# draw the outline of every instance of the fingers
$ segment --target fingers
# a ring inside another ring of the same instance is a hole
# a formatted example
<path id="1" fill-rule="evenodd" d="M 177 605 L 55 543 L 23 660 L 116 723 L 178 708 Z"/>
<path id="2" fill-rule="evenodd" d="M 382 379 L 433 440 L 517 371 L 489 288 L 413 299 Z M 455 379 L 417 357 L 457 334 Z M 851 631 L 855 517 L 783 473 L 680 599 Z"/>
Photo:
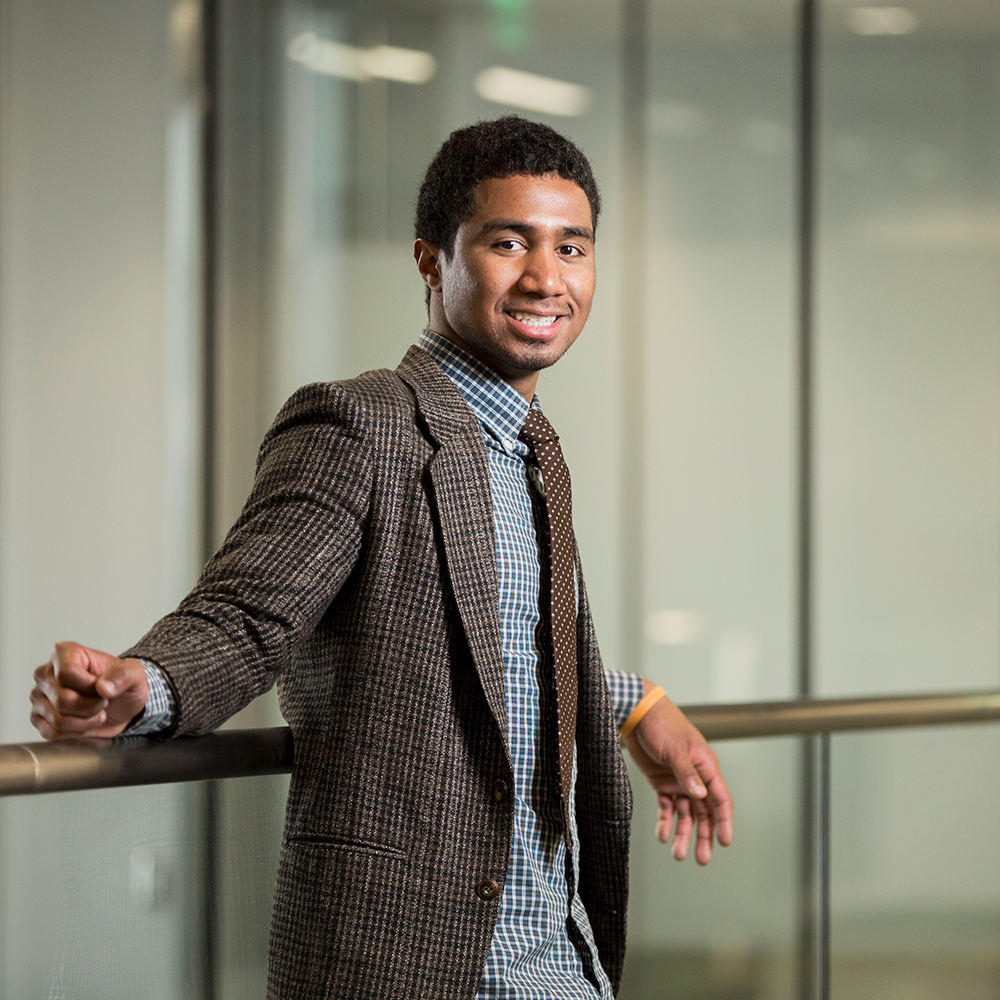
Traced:
<path id="1" fill-rule="evenodd" d="M 672 855 L 677 862 L 685 860 L 689 851 L 693 834 L 695 838 L 695 859 L 701 865 L 707 865 L 711 858 L 716 822 L 713 811 L 705 801 L 685 796 L 678 796 L 672 808 L 677 817 L 677 827 L 674 836 Z M 661 842 L 666 843 L 669 838 L 669 826 L 663 827 L 662 820 L 664 809 L 661 804 L 661 823 L 658 829 Z"/>
<path id="2" fill-rule="evenodd" d="M 32 723 L 46 739 L 54 739 L 61 735 L 82 735 L 106 722 L 107 702 L 103 699 L 85 697 L 69 689 L 62 688 L 48 675 L 39 680 L 29 696 L 32 706 L 31 719 Z"/>
<path id="3" fill-rule="evenodd" d="M 86 718 L 93 716 L 106 707 L 107 701 L 97 694 L 94 688 L 94 677 L 87 682 L 84 675 L 77 672 L 59 671 L 51 661 L 35 669 L 34 675 L 35 686 L 31 694 L 32 704 L 39 704 L 43 698 L 60 715 L 75 716 Z"/>
<path id="4" fill-rule="evenodd" d="M 709 801 L 711 802 L 718 842 L 723 846 L 727 846 L 732 842 L 733 834 L 733 807 L 732 798 L 721 772 L 717 772 L 708 782 L 709 790 Z"/>
<path id="5" fill-rule="evenodd" d="M 711 859 L 715 829 L 715 817 L 711 809 L 704 808 L 697 820 L 697 839 L 695 849 L 695 859 L 699 865 L 707 865 Z"/>
<path id="6" fill-rule="evenodd" d="M 731 843 L 733 834 L 733 807 L 732 798 L 719 766 L 717 756 L 706 743 L 702 743 L 692 750 L 691 756 L 707 788 L 704 803 L 709 807 L 713 827 L 721 845 L 727 846 Z"/>
<path id="7" fill-rule="evenodd" d="M 677 822 L 677 828 L 674 838 L 674 844 L 672 853 L 675 860 L 682 861 L 686 858 L 690 842 L 693 826 L 691 799 L 685 796 L 680 796 L 676 802 Z"/>
<path id="8" fill-rule="evenodd" d="M 695 861 L 703 865 L 709 863 L 715 838 L 724 847 L 731 842 L 733 834 L 733 812 L 732 799 L 715 755 L 701 734 L 669 700 L 662 699 L 647 714 L 627 742 L 633 757 L 657 791 L 660 813 L 657 824 L 657 837 L 663 843 L 669 843 L 672 823 L 676 822 L 672 854 L 678 860 L 686 859 L 693 841 Z"/>
<path id="9" fill-rule="evenodd" d="M 144 669 L 138 660 L 125 660 L 73 643 L 58 643 L 49 662 L 34 671 L 35 686 L 31 692 L 31 722 L 45 739 L 52 740 L 67 737 L 111 736 L 121 731 L 142 707 L 147 695 Z"/>
<path id="10" fill-rule="evenodd" d="M 675 811 L 674 796 L 666 795 L 660 795 L 659 800 L 660 808 L 657 822 L 656 833 L 658 839 L 660 843 L 666 844 L 670 841 Z"/>

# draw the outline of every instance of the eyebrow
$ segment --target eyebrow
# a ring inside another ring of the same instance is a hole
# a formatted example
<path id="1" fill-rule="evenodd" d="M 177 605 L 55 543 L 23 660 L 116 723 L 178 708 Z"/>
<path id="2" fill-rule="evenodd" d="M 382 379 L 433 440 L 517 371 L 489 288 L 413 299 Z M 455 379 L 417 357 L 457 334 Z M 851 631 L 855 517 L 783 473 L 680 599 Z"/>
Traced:
<path id="1" fill-rule="evenodd" d="M 516 219 L 499 218 L 486 221 L 479 229 L 482 234 L 506 230 L 518 233 L 529 234 L 536 231 L 537 227 Z M 592 229 L 585 227 L 563 227 L 560 231 L 560 237 L 575 237 L 594 241 L 594 234 Z"/>

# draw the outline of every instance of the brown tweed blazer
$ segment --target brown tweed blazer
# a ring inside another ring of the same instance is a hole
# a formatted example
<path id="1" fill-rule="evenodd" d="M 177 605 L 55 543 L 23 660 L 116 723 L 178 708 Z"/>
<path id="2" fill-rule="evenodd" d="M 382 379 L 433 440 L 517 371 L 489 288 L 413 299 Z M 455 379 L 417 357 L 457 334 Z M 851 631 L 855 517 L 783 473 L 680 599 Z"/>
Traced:
<path id="1" fill-rule="evenodd" d="M 482 879 L 505 880 L 512 834 L 512 802 L 494 802 L 490 787 L 498 779 L 510 780 L 492 509 L 486 453 L 478 423 L 464 399 L 427 353 L 414 346 L 396 371 L 378 370 L 348 381 L 305 386 L 285 405 L 262 443 L 254 488 L 236 525 L 190 595 L 125 655 L 148 657 L 168 674 L 178 698 L 177 734 L 209 732 L 277 681 L 282 712 L 294 732 L 295 758 L 273 911 L 268 998 L 275 1000 L 470 998 L 476 993 L 500 903 L 479 899 L 476 889 Z M 602 961 L 617 991 L 623 959 L 631 798 L 583 586 L 579 618 L 578 815 L 582 865 L 580 891 L 592 923 Z"/>

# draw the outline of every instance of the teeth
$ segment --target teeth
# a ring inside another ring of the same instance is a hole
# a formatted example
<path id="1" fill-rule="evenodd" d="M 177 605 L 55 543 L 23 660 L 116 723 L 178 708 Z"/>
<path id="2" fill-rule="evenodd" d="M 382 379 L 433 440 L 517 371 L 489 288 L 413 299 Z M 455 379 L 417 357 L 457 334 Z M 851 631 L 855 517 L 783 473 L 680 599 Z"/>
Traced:
<path id="1" fill-rule="evenodd" d="M 539 316 L 535 314 L 520 312 L 512 312 L 511 314 L 514 319 L 529 326 L 548 326 L 554 323 L 560 317 L 556 316 Z"/>

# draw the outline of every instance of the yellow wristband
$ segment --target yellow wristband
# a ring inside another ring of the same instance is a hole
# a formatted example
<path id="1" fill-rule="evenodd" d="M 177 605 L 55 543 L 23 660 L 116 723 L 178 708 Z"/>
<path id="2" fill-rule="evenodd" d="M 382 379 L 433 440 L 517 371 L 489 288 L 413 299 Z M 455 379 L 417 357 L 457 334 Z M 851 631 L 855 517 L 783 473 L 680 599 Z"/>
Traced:
<path id="1" fill-rule="evenodd" d="M 666 697 L 666 692 L 659 686 L 655 686 L 642 698 L 621 728 L 619 735 L 622 740 L 626 740 L 657 701 Z"/>

